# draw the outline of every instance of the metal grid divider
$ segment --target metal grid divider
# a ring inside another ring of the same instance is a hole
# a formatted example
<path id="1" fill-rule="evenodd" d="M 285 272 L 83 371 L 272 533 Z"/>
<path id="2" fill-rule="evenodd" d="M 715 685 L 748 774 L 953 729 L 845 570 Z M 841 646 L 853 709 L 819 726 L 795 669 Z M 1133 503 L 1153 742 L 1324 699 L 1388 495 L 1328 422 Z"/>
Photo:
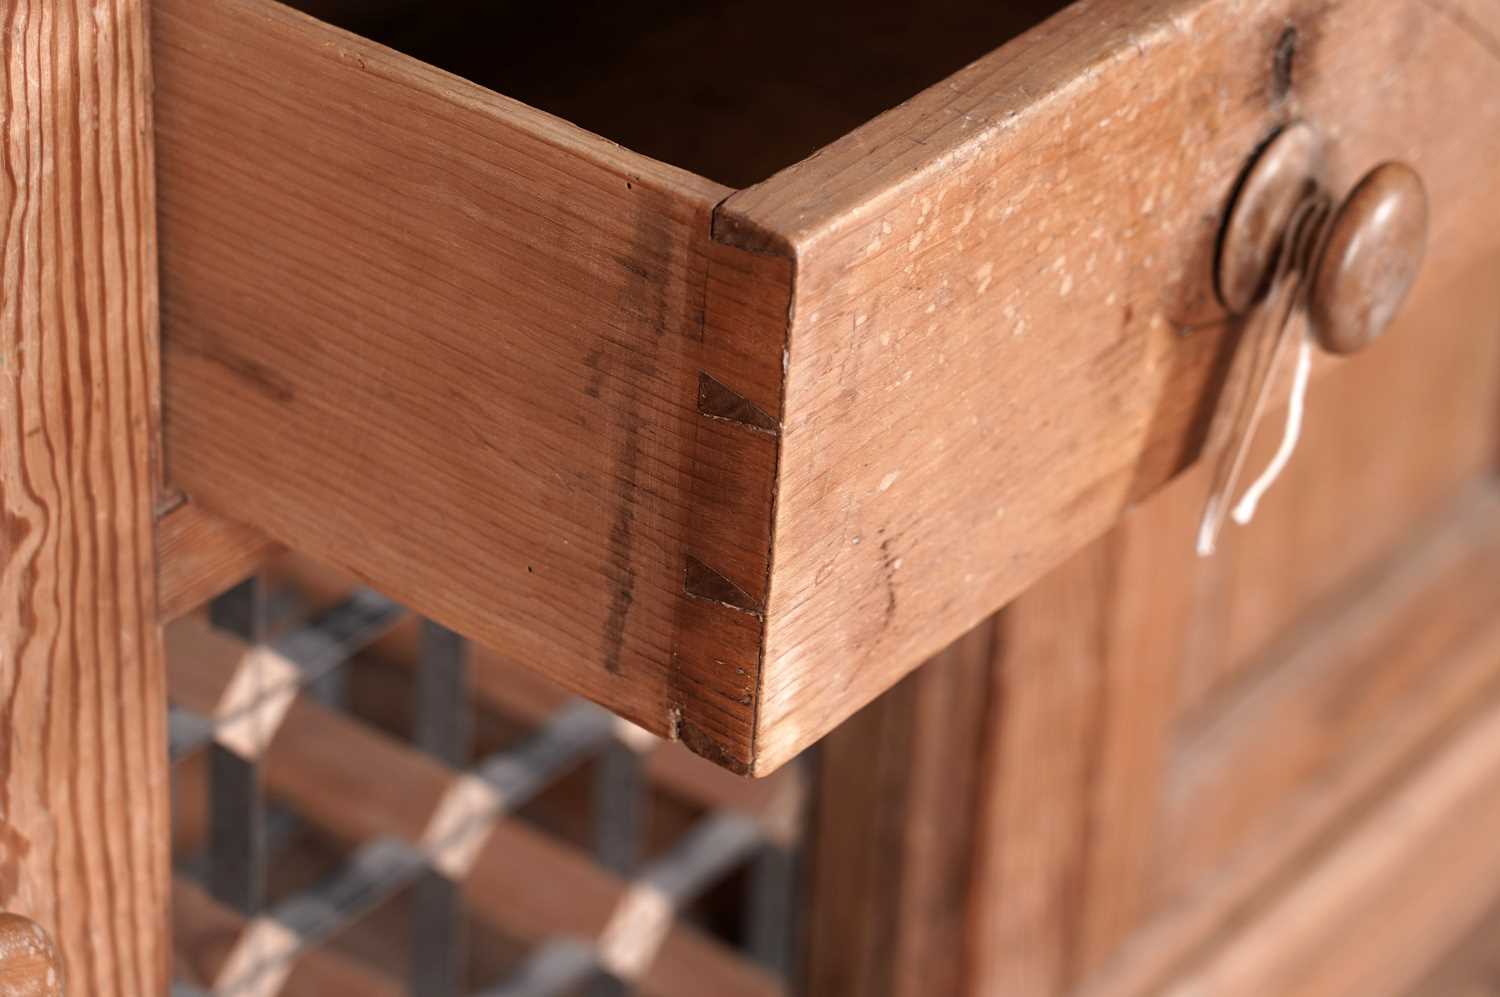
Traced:
<path id="1" fill-rule="evenodd" d="M 469 759 L 471 744 L 469 716 L 471 706 L 467 676 L 468 643 L 459 635 L 430 620 L 423 620 L 419 648 L 413 740 L 417 747 L 451 767 L 460 769 Z M 416 997 L 458 997 L 463 992 L 466 945 L 461 883 L 437 868 L 431 866 L 418 877 L 413 889 L 409 991 Z"/>
<path id="2" fill-rule="evenodd" d="M 405 613 L 399 606 L 367 590 L 360 590 L 320 619 L 247 651 L 211 717 L 172 705 L 171 722 L 173 761 L 207 745 L 236 748 L 252 779 L 215 781 L 213 822 L 249 814 L 260 827 L 214 848 L 213 866 L 249 854 L 258 861 L 218 897 L 251 916 L 212 984 L 213 997 L 272 997 L 281 991 L 299 955 L 348 925 L 400 890 L 415 885 L 414 959 L 408 986 L 422 997 L 462 994 L 461 884 L 493 827 L 546 786 L 587 758 L 599 758 L 597 844 L 601 864 L 627 876 L 639 865 L 645 781 L 642 759 L 658 739 L 581 700 L 570 700 L 520 745 L 486 757 L 457 776 L 430 816 L 418 841 L 380 835 L 360 845 L 332 876 L 265 909 L 237 901 L 258 896 L 264 871 L 264 807 L 255 765 L 298 693 L 315 694 L 314 685 L 387 630 Z M 709 812 L 667 852 L 634 877 L 597 939 L 557 937 L 540 945 L 513 975 L 482 994 L 555 994 L 589 981 L 622 993 L 650 966 L 682 907 L 729 871 L 791 840 L 749 817 L 728 809 Z M 456 635 L 424 620 L 415 729 L 416 746 L 458 770 L 469 751 L 466 718 L 469 708 L 464 641 Z M 244 602 L 264 607 L 264 589 L 233 591 L 213 617 L 244 635 L 266 631 L 242 626 Z M 180 981 L 173 995 L 205 993 L 197 986 Z M 798 790 L 790 811 L 800 810 L 801 783 L 789 784 Z"/>
<path id="3" fill-rule="evenodd" d="M 266 805 L 257 757 L 243 753 L 239 747 L 217 742 L 210 745 L 210 777 L 209 838 L 207 868 L 209 892 L 214 898 L 242 914 L 253 915 L 259 911 L 264 901 L 268 843 Z M 270 630 L 265 585 L 259 577 L 251 577 L 212 601 L 209 610 L 210 623 L 255 646 L 264 642 Z"/>

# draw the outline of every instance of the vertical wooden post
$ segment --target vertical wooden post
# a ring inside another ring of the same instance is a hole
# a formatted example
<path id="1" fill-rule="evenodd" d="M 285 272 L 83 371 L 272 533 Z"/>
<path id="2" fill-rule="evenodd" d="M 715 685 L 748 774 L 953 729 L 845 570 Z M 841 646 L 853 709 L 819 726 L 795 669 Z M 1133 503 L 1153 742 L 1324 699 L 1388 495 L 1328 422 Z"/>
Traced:
<path id="1" fill-rule="evenodd" d="M 168 795 L 162 650 L 155 615 L 153 516 L 158 365 L 156 258 L 150 88 L 144 0 L 8 0 L 0 6 L 0 96 L 5 132 L 0 154 L 0 611 L 0 908 L 31 916 L 52 936 L 61 958 L 68 993 L 98 997 L 159 995 L 167 986 Z"/>
<path id="2" fill-rule="evenodd" d="M 820 806 L 812 853 L 808 991 L 904 997 L 930 994 L 1021 994 L 1050 997 L 1068 993 L 1115 951 L 1142 920 L 1164 762 L 1176 716 L 1177 666 L 1196 560 L 1178 525 L 1194 522 L 1202 492 L 1181 488 L 1126 516 L 1115 530 L 1081 550 L 830 735 L 823 743 Z"/>
<path id="3" fill-rule="evenodd" d="M 993 617 L 968 633 L 829 735 L 819 750 L 815 829 L 809 847 L 809 900 L 804 990 L 810 994 L 859 994 L 868 997 L 904 997 L 966 993 L 971 961 L 966 942 L 979 810 L 983 796 L 985 728 L 1001 705 L 992 701 L 999 624 Z"/>

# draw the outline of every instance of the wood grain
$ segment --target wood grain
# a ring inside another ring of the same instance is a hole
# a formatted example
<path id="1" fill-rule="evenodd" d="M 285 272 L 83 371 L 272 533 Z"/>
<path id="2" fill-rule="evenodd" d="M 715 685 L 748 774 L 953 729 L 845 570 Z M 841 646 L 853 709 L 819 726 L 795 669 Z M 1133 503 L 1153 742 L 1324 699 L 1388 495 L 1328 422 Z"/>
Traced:
<path id="1" fill-rule="evenodd" d="M 644 750 L 646 776 L 656 786 L 687 803 L 708 808 L 724 807 L 759 817 L 770 815 L 801 775 L 787 767 L 758 780 L 747 780 L 696 755 L 679 743 L 660 741 Z M 572 695 L 542 674 L 510 659 L 507 655 L 481 646 L 470 646 L 470 677 L 475 705 L 506 720 L 537 728 L 572 700 Z M 279 557 L 269 565 L 262 577 L 275 589 L 284 587 L 313 609 L 328 609 L 350 594 L 353 586 L 346 575 L 305 558 L 292 555 Z M 420 650 L 420 623 L 409 616 L 371 647 L 365 664 L 387 664 L 396 672 L 383 699 L 389 699 L 403 723 L 410 711 L 410 684 Z"/>
<path id="2" fill-rule="evenodd" d="M 1432 522 L 1472 480 L 1488 473 L 1500 422 L 1488 416 L 1500 399 L 1500 254 L 1479 254 L 1427 272 L 1422 288 L 1379 346 L 1355 361 L 1334 366 L 1312 386 L 1298 452 L 1249 527 L 1227 532 L 1220 555 L 1199 565 L 1198 592 L 1182 670 L 1182 710 L 1187 715 L 1215 709 L 1272 658 L 1274 644 Z M 1277 445 L 1283 412 L 1269 415 L 1251 457 L 1251 466 L 1264 466 Z M 1499 186 L 1493 200 L 1500 210 Z"/>
<path id="3" fill-rule="evenodd" d="M 1159 786 L 1172 738 L 1180 634 L 1174 625 L 1192 599 L 1192 545 L 1162 550 L 1161 533 L 1197 513 L 1196 497 L 1178 487 L 1128 516 L 1117 530 L 1079 553 L 1010 606 L 965 636 L 830 735 L 819 752 L 820 788 L 813 867 L 810 993 L 992 993 L 1061 994 L 1117 947 L 1151 913 L 1150 864 L 1160 800 Z M 1135 585 L 1136 576 L 1149 569 L 1155 584 Z"/>
<path id="4" fill-rule="evenodd" d="M 279 551 L 280 547 L 258 530 L 208 512 L 197 504 L 183 500 L 158 517 L 156 525 L 158 612 L 162 622 L 169 622 L 191 611 L 250 575 Z"/>
<path id="5" fill-rule="evenodd" d="M 1494 615 L 1493 552 L 1500 516 L 1493 487 L 1485 483 L 1462 493 L 1329 604 L 1310 613 L 1260 665 L 1258 680 L 1223 698 L 1220 711 L 1183 723 L 1163 776 L 1162 805 L 1145 865 L 1149 871 L 1146 913 L 1128 938 L 1087 974 L 1078 997 L 1126 997 L 1160 993 L 1177 969 L 1257 903 L 1296 879 L 1302 862 L 1347 820 L 1379 795 L 1495 687 L 1500 659 L 1500 619 Z"/>
<path id="6" fill-rule="evenodd" d="M 1164 494 L 1153 506 L 1135 511 L 1117 530 L 1076 554 L 1000 614 L 997 706 L 987 722 L 973 881 L 973 910 L 967 943 L 975 964 L 970 993 L 1062 994 L 1127 938 L 1150 911 L 1149 861 L 1155 840 L 1161 775 L 1172 741 L 1179 634 L 1173 624 L 1191 602 L 1193 554 L 1188 543 L 1166 550 L 1160 543 L 1163 525 L 1181 522 L 1182 502 Z M 1135 580 L 1148 569 L 1154 584 L 1139 586 Z"/>
<path id="7" fill-rule="evenodd" d="M 524 16 L 487 0 L 295 0 L 291 5 L 588 129 L 636 151 L 732 186 L 755 184 L 933 84 L 1063 6 L 1067 0 L 929 0 L 918 6 L 902 0 L 699 0 L 639 0 L 626 6 L 607 0 L 575 0 L 563 6 L 527 8 Z M 740 68 L 728 72 L 726 56 Z M 846 43 L 855 29 L 860 43 Z"/>
<path id="8" fill-rule="evenodd" d="M 163 0 L 154 10 L 163 265 L 166 433 L 171 480 L 200 504 L 356 574 L 411 607 L 734 769 L 750 765 L 768 550 L 789 263 L 712 244 L 710 213 L 728 189 L 624 150 L 562 121 L 264 0 Z M 751 407 L 727 413 L 704 405 L 704 375 Z"/>
<path id="9" fill-rule="evenodd" d="M 1237 850 L 1267 837 L 1287 838 L 1288 812 L 1324 793 L 1324 785 L 1363 762 L 1400 753 L 1440 730 L 1489 684 L 1500 678 L 1500 664 L 1463 651 L 1488 629 L 1493 631 L 1500 590 L 1500 498 L 1488 487 L 1455 503 L 1434 527 L 1414 536 L 1382 567 L 1332 605 L 1310 613 L 1269 655 L 1256 680 L 1222 699 L 1184 728 L 1170 782 L 1160 845 L 1161 888 L 1170 896 L 1191 891 Z"/>
<path id="10" fill-rule="evenodd" d="M 105 997 L 164 993 L 167 973 L 168 806 L 163 665 L 156 616 L 152 532 L 158 341 L 149 60 L 143 4 L 137 0 L 13 0 L 0 7 L 0 57 L 6 141 L 0 151 L 0 239 L 0 557 L 0 907 L 33 918 L 55 940 L 68 993 Z"/>
<path id="11" fill-rule="evenodd" d="M 1500 930 L 1500 906 L 1491 909 L 1480 923 L 1459 946 L 1447 953 L 1436 963 L 1428 977 L 1407 993 L 1407 997 L 1495 997 L 1500 994 Z"/>
<path id="12" fill-rule="evenodd" d="M 1459 205 L 1493 196 L 1487 164 L 1499 155 L 1500 66 L 1484 42 L 1496 16 L 1476 0 L 1442 6 L 1399 0 L 1373 19 L 1344 6 L 1270 0 L 1249 16 L 1230 0 L 1080 3 L 765 183 L 737 193 L 619 149 L 564 123 L 356 37 L 256 0 L 163 1 L 159 32 L 168 430 L 174 477 L 197 501 L 353 571 L 418 609 L 732 770 L 766 774 L 1094 538 L 1197 458 L 1231 337 L 1207 280 L 1221 210 L 1245 157 L 1277 124 L 1302 115 L 1329 136 L 1335 189 L 1386 156 L 1412 161 L 1433 189 L 1466 194 L 1436 201 L 1428 275 L 1497 256 L 1500 234 Z M 1434 102 L 1465 105 L 1464 130 L 1427 112 Z M 1245 624 L 1246 641 L 1271 639 L 1272 614 Z M 1388 539 L 1377 532 L 1349 550 L 1372 557 Z"/>
<path id="13" fill-rule="evenodd" d="M 809 852 L 806 993 L 904 997 L 965 993 L 972 961 L 962 942 L 971 916 L 971 886 L 979 809 L 985 728 L 998 710 L 993 698 L 997 625 L 987 620 L 830 734 L 818 751 L 814 826 Z"/>
<path id="14" fill-rule="evenodd" d="M 1232 931 L 1163 993 L 1170 997 L 1207 993 L 1229 997 L 1272 993 L 1295 997 L 1330 994 L 1393 995 L 1416 983 L 1428 966 L 1472 928 L 1500 892 L 1500 853 L 1493 846 L 1500 829 L 1500 707 L 1491 702 L 1480 715 L 1310 866 L 1286 893 L 1263 905 L 1242 927 Z"/>
<path id="15" fill-rule="evenodd" d="M 1500 62 L 1482 42 L 1500 28 L 1494 6 L 1466 1 L 1461 21 L 1420 0 L 1395 0 L 1370 17 L 1360 5 L 1271 0 L 1249 9 L 1227 0 L 1080 3 L 801 163 L 727 200 L 715 222 L 720 238 L 797 261 L 756 765 L 769 768 L 821 734 L 1116 521 L 1128 506 L 1197 458 L 1229 332 L 1214 304 L 1208 275 L 1220 214 L 1243 160 L 1278 122 L 1303 115 L 1331 137 L 1330 181 L 1337 190 L 1382 157 L 1412 161 L 1436 195 L 1427 274 L 1495 253 L 1500 234 L 1469 206 L 1495 189 L 1491 164 L 1500 156 Z M 1276 67 L 1288 25 L 1297 31 L 1289 75 Z M 1463 128 L 1431 108 L 1463 106 Z"/>
<path id="16" fill-rule="evenodd" d="M 955 646 L 983 641 L 986 679 L 931 715 L 916 712 L 907 686 L 944 681 L 946 651 L 831 735 L 822 753 L 815 878 L 813 951 L 824 982 L 854 980 L 873 993 L 903 970 L 932 979 L 958 979 L 951 992 L 1115 996 L 1157 994 L 1184 963 L 1251 906 L 1295 879 L 1300 861 L 1465 714 L 1497 679 L 1500 618 L 1494 616 L 1499 512 L 1493 484 L 1478 474 L 1488 428 L 1466 424 L 1488 410 L 1490 394 L 1462 388 L 1473 380 L 1463 341 L 1407 339 L 1393 359 L 1436 381 L 1414 395 L 1395 389 L 1389 370 L 1346 367 L 1325 378 L 1326 424 L 1308 441 L 1284 502 L 1273 503 L 1211 563 L 1195 558 L 1190 544 L 1206 483 L 1198 472 L 1180 478 Z M 1211 707 L 1177 698 L 1196 660 L 1229 631 L 1226 599 L 1279 599 L 1280 589 L 1330 583 L 1321 560 L 1349 538 L 1330 521 L 1342 500 L 1382 486 L 1393 501 L 1355 514 L 1386 547 L 1372 565 L 1352 551 L 1340 572 L 1360 570 L 1312 603 Z M 898 902 L 902 870 L 922 840 L 951 843 L 935 851 L 963 886 L 946 904 L 960 921 Z M 1384 432 L 1398 424 L 1449 425 L 1427 391 L 1450 395 L 1460 439 L 1410 447 Z M 948 767 L 928 777 L 935 786 L 967 786 L 919 809 L 909 786 L 929 749 Z M 1259 538 L 1295 532 L 1300 522 L 1306 559 L 1252 557 Z M 1466 304 L 1449 313 L 1430 301 L 1421 313 L 1460 324 Z M 1437 494 L 1441 501 L 1415 526 L 1408 520 Z M 910 953 L 944 952 L 942 970 Z M 1481 356 L 1494 342 L 1470 333 Z M 1375 397 L 1392 409 L 1371 416 Z M 966 719 L 983 702 L 981 722 Z"/>

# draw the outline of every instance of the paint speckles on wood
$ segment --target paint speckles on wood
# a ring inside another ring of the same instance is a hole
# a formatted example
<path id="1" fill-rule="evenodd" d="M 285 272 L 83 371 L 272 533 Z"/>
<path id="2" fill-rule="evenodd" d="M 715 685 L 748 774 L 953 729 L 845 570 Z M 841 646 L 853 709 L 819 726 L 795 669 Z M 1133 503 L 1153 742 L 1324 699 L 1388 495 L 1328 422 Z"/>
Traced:
<path id="1" fill-rule="evenodd" d="M 0 814 L 0 907 L 33 918 L 55 942 L 68 992 L 96 997 L 132 997 L 166 992 L 168 848 L 164 680 L 156 612 L 152 533 L 155 475 L 152 440 L 157 392 L 156 268 L 148 68 L 143 3 L 138 0 L 12 0 L 0 7 L 0 46 L 6 142 L 0 149 L 0 442 Z"/>
<path id="2" fill-rule="evenodd" d="M 1225 333 L 1209 279 L 1221 212 L 1244 160 L 1274 125 L 1304 115 L 1336 135 L 1330 178 L 1343 184 L 1385 157 L 1410 158 L 1434 190 L 1477 191 L 1493 185 L 1484 173 L 1500 154 L 1500 65 L 1419 0 L 1388 4 L 1375 18 L 1356 5 L 1309 6 L 1289 0 L 1244 5 L 1218 0 L 1175 0 L 1157 5 L 1116 0 L 1076 5 L 807 160 L 727 200 L 715 228 L 734 244 L 796 260 L 757 764 L 774 768 L 1101 532 L 1197 457 L 1213 405 Z M 1432 252 L 1458 260 L 1495 246 L 1497 236 L 1456 198 L 1435 206 Z M 1463 129 L 1430 110 L 1446 102 L 1465 105 Z"/>

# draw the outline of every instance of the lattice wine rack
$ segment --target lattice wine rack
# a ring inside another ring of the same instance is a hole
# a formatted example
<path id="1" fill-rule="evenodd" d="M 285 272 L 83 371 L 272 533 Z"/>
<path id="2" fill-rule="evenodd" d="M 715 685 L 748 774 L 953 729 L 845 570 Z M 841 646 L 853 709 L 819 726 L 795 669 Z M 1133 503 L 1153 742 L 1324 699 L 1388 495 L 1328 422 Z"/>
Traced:
<path id="1" fill-rule="evenodd" d="M 799 858 L 807 782 L 802 760 L 761 781 L 741 779 L 551 686 L 373 591 L 344 584 L 316 567 L 287 558 L 169 629 L 170 739 L 174 781 L 174 997 L 543 995 L 640 993 L 663 997 L 786 993 L 796 955 Z"/>

